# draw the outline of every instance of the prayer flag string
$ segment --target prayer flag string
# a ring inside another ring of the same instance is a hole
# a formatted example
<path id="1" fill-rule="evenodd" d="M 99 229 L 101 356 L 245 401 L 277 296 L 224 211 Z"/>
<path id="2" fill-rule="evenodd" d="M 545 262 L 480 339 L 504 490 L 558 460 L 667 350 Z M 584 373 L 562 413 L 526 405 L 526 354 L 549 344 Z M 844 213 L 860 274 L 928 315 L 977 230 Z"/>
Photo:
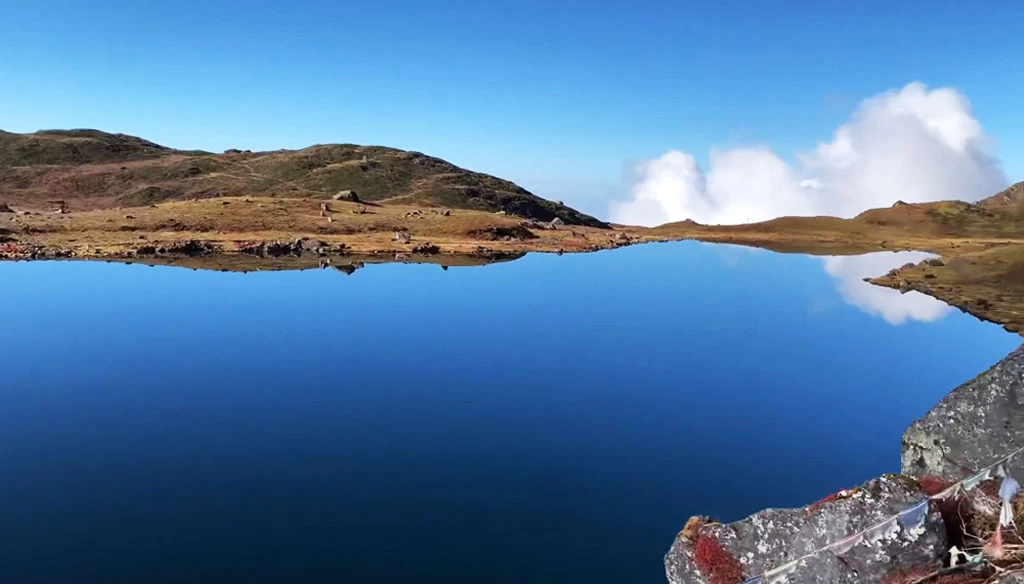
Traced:
<path id="1" fill-rule="evenodd" d="M 1000 525 L 1004 526 L 1013 525 L 1013 510 L 1010 502 L 1013 497 L 1020 492 L 1020 484 L 1008 474 L 1004 465 L 1024 451 L 1023 447 L 1008 454 L 974 474 L 955 483 L 938 494 L 928 497 L 895 515 L 888 517 L 865 529 L 840 540 L 821 547 L 761 574 L 745 580 L 742 584 L 784 584 L 790 575 L 796 571 L 801 563 L 822 553 L 828 551 L 838 556 L 843 556 L 862 542 L 874 543 L 883 539 L 890 539 L 897 536 L 901 529 L 908 531 L 922 528 L 927 518 L 930 501 L 952 498 L 963 492 L 969 492 L 985 481 L 994 478 L 1002 478 L 999 494 L 1001 500 Z"/>

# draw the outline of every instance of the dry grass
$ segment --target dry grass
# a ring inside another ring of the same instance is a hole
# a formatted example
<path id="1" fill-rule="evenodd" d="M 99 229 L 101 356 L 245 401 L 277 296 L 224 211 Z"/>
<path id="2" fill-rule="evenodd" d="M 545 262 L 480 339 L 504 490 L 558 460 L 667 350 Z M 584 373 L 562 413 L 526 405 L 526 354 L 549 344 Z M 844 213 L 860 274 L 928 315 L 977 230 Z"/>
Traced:
<path id="1" fill-rule="evenodd" d="M 575 226 L 552 229 L 511 216 L 477 211 L 437 209 L 396 205 L 376 205 L 296 199 L 237 197 L 166 203 L 129 209 L 84 211 L 65 214 L 44 213 L 0 215 L 5 235 L 27 249 L 59 250 L 69 257 L 104 258 L 129 255 L 145 247 L 159 247 L 187 241 L 209 242 L 228 253 L 238 251 L 241 242 L 262 241 L 291 241 L 299 237 L 313 238 L 334 247 L 344 245 L 350 254 L 411 254 L 416 250 L 437 247 L 436 254 L 512 254 L 530 251 L 561 252 L 592 251 L 651 240 L 640 230 L 613 230 Z M 408 239 L 395 240 L 395 232 L 408 232 Z"/>
<path id="2" fill-rule="evenodd" d="M 1007 245 L 992 245 L 960 253 L 943 255 L 942 265 L 923 262 L 912 268 L 896 270 L 869 281 L 876 284 L 904 291 L 917 291 L 934 297 L 983 319 L 1003 325 L 1007 330 L 1018 333 L 1024 330 L 1024 246 L 1015 244 Z"/>

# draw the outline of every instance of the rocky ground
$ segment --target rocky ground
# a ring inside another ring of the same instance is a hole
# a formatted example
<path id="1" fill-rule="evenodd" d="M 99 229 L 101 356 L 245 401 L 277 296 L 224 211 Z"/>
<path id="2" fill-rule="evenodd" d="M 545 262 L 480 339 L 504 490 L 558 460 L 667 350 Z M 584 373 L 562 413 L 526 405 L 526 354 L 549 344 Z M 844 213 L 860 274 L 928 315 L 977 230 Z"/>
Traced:
<path id="1" fill-rule="evenodd" d="M 205 257 L 210 265 L 238 264 L 231 256 L 245 256 L 249 269 L 274 269 L 275 261 L 255 262 L 302 254 L 308 258 L 357 254 L 404 261 L 410 258 L 450 257 L 451 266 L 462 256 L 499 259 L 509 255 L 530 252 L 570 253 L 607 249 L 661 239 L 641 228 L 610 228 L 569 225 L 557 219 L 545 222 L 494 212 L 345 201 L 322 201 L 298 198 L 223 198 L 163 203 L 131 208 L 84 211 L 49 211 L 12 205 L 0 209 L 0 259 L 49 259 L 60 258 L 146 261 Z"/>

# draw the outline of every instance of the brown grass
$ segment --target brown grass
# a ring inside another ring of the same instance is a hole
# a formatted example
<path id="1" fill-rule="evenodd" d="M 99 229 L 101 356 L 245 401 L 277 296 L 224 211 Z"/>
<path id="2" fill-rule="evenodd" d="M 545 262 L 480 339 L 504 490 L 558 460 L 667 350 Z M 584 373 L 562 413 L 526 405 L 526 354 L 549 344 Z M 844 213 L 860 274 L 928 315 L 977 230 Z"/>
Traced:
<path id="1" fill-rule="evenodd" d="M 613 230 L 576 226 L 551 229 L 511 216 L 478 211 L 432 209 L 388 204 L 372 206 L 345 202 L 329 202 L 327 212 L 321 209 L 322 200 L 238 197 L 164 203 L 150 206 L 115 210 L 110 209 L 60 214 L 38 211 L 31 214 L 0 214 L 6 236 L 27 248 L 58 250 L 71 257 L 105 258 L 129 255 L 144 247 L 165 247 L 186 241 L 205 241 L 231 252 L 239 250 L 238 241 L 292 241 L 299 237 L 315 238 L 335 248 L 343 244 L 350 253 L 368 255 L 427 253 L 450 254 L 512 254 L 530 251 L 557 252 L 593 251 L 652 240 L 644 230 Z M 395 241 L 395 231 L 408 232 L 409 240 Z"/>

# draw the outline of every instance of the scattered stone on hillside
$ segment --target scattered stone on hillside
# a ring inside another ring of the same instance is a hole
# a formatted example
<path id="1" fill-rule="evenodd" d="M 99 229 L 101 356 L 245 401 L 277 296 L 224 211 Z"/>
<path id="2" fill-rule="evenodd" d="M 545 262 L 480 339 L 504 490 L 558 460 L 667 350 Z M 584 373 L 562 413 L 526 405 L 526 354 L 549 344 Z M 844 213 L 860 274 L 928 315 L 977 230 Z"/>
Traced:
<path id="1" fill-rule="evenodd" d="M 135 219 L 135 216 L 130 214 L 124 216 L 124 219 L 129 219 L 127 220 Z"/>
<path id="2" fill-rule="evenodd" d="M 549 222 L 550 227 L 553 229 L 557 229 L 565 225 L 564 221 L 560 218 L 556 217 Z"/>
<path id="3" fill-rule="evenodd" d="M 849 492 L 846 496 L 801 509 L 768 509 L 731 524 L 708 524 L 692 530 L 688 537 L 680 534 L 665 558 L 666 573 L 670 584 L 710 584 L 716 581 L 710 571 L 729 572 L 729 580 L 735 582 L 761 574 L 817 549 L 842 540 L 850 535 L 866 529 L 919 503 L 925 497 L 913 481 L 898 475 L 885 475 Z M 825 551 L 803 561 L 785 581 L 789 584 L 848 584 L 883 581 L 888 574 L 911 567 L 940 567 L 946 548 L 943 523 L 938 513 L 932 510 L 925 519 L 923 527 L 913 530 L 899 529 L 872 543 L 862 542 L 840 556 Z"/>
<path id="4" fill-rule="evenodd" d="M 342 190 L 335 194 L 332 198 L 332 200 L 339 201 L 345 201 L 350 202 L 357 203 L 361 202 L 361 200 L 356 192 L 352 190 Z"/>
<path id="5" fill-rule="evenodd" d="M 408 230 L 396 230 L 393 236 L 393 240 L 400 243 L 409 243 L 411 240 L 411 236 Z"/>
<path id="6" fill-rule="evenodd" d="M 986 466 L 1011 451 L 1024 447 L 1024 345 L 979 376 L 953 390 L 923 417 L 912 424 L 903 436 L 902 471 L 911 476 L 931 475 L 954 480 L 963 478 L 975 470 Z M 1019 456 L 1007 465 L 1007 470 L 1019 477 L 1024 475 L 1024 456 Z"/>
<path id="7" fill-rule="evenodd" d="M 0 213 L 14 213 L 15 211 L 8 204 L 4 203 L 0 203 Z"/>
<path id="8" fill-rule="evenodd" d="M 908 206 L 908 203 L 905 202 L 901 200 L 897 200 L 892 206 L 894 208 L 904 206 Z"/>
<path id="9" fill-rule="evenodd" d="M 942 259 L 936 258 L 926 259 L 925 262 L 928 266 L 937 267 L 941 267 L 945 265 Z"/>

